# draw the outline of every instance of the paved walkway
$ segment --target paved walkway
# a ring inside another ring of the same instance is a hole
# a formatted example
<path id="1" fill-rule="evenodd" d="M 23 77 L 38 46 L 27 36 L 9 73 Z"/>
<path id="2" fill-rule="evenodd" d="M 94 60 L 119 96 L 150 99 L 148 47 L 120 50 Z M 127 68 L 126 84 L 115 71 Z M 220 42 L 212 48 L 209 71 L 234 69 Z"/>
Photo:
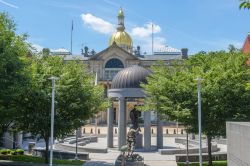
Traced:
<path id="1" fill-rule="evenodd" d="M 140 152 L 134 152 L 140 155 L 144 158 L 144 164 L 147 166 L 177 166 L 174 155 L 161 155 L 156 151 L 148 152 L 144 152 L 138 151 Z M 108 153 L 89 153 L 90 161 L 89 161 L 83 165 L 85 166 L 114 166 L 115 161 L 118 156 L 119 156 L 120 152 L 115 148 L 114 149 L 110 149 L 109 148 Z M 174 138 L 165 138 L 164 140 L 164 144 L 169 146 L 167 147 L 170 148 L 181 148 L 179 147 L 184 145 L 174 143 Z M 106 138 L 99 138 L 97 143 L 90 144 L 87 146 L 98 147 L 106 146 Z M 155 146 L 156 144 L 156 138 L 152 136 L 152 145 Z M 114 136 L 114 146 L 117 146 L 118 141 L 116 136 L 115 138 Z"/>
<path id="2" fill-rule="evenodd" d="M 173 155 L 161 155 L 157 152 L 137 152 L 135 153 L 139 154 L 144 157 L 144 164 L 147 166 L 177 166 L 176 162 L 175 161 L 175 156 Z M 109 150 L 109 152 L 105 154 L 95 153 L 91 153 L 90 155 L 90 159 L 92 159 L 83 165 L 85 166 L 114 166 L 115 161 L 117 157 L 121 153 L 116 150 Z"/>

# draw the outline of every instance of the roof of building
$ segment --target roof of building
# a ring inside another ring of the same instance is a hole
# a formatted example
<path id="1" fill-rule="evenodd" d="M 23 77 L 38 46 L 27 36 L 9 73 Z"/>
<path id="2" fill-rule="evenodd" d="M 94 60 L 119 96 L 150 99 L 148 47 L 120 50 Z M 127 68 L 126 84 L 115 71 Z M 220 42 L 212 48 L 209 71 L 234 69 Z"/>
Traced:
<path id="1" fill-rule="evenodd" d="M 169 60 L 180 59 L 182 58 L 181 54 L 171 54 L 167 55 L 145 55 L 145 56 L 140 58 L 140 60 L 145 61 L 152 61 L 165 60 Z"/>
<path id="2" fill-rule="evenodd" d="M 171 54 L 181 54 L 181 51 L 175 48 L 169 46 L 166 46 L 162 47 L 158 49 L 154 52 L 154 55 Z"/>
<path id="3" fill-rule="evenodd" d="M 249 53 L 250 51 L 250 32 L 249 32 L 244 44 L 242 49 L 243 53 Z"/>
<path id="4" fill-rule="evenodd" d="M 58 48 L 60 49 L 50 50 L 50 54 L 53 55 L 70 55 L 70 53 L 67 49 L 63 48 Z"/>
<path id="5" fill-rule="evenodd" d="M 138 60 L 138 59 L 139 58 L 134 55 L 123 49 L 116 44 L 116 42 L 113 43 L 113 44 L 100 52 L 99 52 L 96 54 L 88 58 L 91 60 L 94 60 L 95 59 L 104 53 L 109 51 L 113 49 L 118 49 L 126 54 L 129 54 L 127 55 L 131 56 L 131 58 Z"/>
<path id="6" fill-rule="evenodd" d="M 90 58 L 89 57 L 85 57 L 82 55 L 68 55 L 64 57 L 64 60 L 68 61 L 67 60 L 69 61 L 72 60 L 79 60 L 86 61 Z"/>
<path id="7" fill-rule="evenodd" d="M 116 76 L 113 79 L 111 89 L 115 89 L 132 88 L 140 88 L 140 84 L 143 83 L 147 83 L 147 81 L 146 77 L 153 72 L 140 66 L 135 65 L 124 69 L 118 72 Z"/>

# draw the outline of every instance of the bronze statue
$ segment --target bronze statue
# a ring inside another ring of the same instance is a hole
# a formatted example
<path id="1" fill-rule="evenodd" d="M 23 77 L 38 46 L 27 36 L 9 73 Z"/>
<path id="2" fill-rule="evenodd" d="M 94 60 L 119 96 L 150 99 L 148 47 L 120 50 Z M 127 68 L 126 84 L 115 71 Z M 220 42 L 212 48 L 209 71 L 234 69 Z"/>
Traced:
<path id="1" fill-rule="evenodd" d="M 136 105 L 130 112 L 130 117 L 132 125 L 129 130 L 127 134 L 127 145 L 122 146 L 120 150 L 122 151 L 121 155 L 119 155 L 116 161 L 116 166 L 124 165 L 126 161 L 127 163 L 128 161 L 132 162 L 139 161 L 143 161 L 143 159 L 140 155 L 136 154 L 133 154 L 133 153 L 135 149 L 136 141 L 136 137 L 139 133 L 140 132 L 139 121 L 139 117 L 141 116 L 141 112 L 136 109 Z M 127 155 L 126 153 L 127 151 Z"/>

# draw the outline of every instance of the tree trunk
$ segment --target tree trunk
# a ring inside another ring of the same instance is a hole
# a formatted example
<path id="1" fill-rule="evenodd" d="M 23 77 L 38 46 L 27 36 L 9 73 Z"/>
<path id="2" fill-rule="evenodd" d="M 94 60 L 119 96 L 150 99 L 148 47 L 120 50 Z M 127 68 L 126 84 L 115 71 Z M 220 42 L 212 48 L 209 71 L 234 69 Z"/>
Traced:
<path id="1" fill-rule="evenodd" d="M 44 138 L 46 146 L 45 153 L 45 163 L 48 164 L 49 164 L 49 137 L 45 137 L 47 138 Z"/>
<path id="2" fill-rule="evenodd" d="M 213 165 L 212 162 L 212 148 L 211 150 L 212 146 L 212 142 L 211 144 L 212 138 L 212 137 L 208 135 L 207 137 L 208 149 L 208 166 L 212 166 Z"/>

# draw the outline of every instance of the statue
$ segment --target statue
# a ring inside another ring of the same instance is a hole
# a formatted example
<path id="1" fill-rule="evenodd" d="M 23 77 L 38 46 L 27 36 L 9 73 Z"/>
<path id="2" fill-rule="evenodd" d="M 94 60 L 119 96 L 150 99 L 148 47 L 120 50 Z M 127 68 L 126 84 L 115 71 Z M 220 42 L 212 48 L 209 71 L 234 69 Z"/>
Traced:
<path id="1" fill-rule="evenodd" d="M 141 112 L 136 109 L 136 105 L 134 108 L 134 110 L 133 108 L 130 112 L 130 117 L 132 125 L 132 127 L 130 128 L 132 128 L 136 130 L 137 130 L 138 127 L 139 129 L 139 117 L 141 116 Z"/>
<path id="2" fill-rule="evenodd" d="M 132 125 L 129 130 L 127 134 L 127 145 L 122 146 L 120 150 L 121 152 L 116 161 L 115 166 L 118 166 L 129 165 L 128 161 L 133 163 L 135 162 L 139 163 L 136 165 L 144 165 L 143 160 L 143 159 L 140 155 L 136 154 L 133 154 L 133 153 L 135 149 L 136 141 L 136 137 L 139 133 L 141 131 L 139 125 L 139 117 L 141 116 L 141 112 L 136 109 L 136 105 L 130 112 L 130 117 Z"/>

